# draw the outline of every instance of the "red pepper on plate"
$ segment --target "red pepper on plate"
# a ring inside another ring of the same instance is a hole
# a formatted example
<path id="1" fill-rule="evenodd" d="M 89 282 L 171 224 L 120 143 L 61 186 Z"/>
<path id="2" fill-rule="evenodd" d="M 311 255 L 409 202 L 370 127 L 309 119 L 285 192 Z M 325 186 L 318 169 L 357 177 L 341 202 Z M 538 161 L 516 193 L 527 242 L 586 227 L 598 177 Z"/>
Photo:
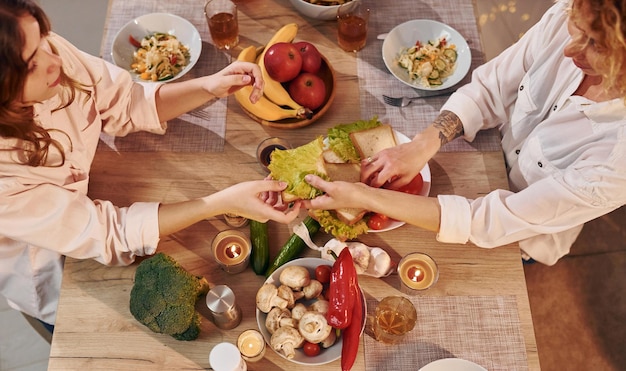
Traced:
<path id="1" fill-rule="evenodd" d="M 354 287 L 358 287 L 356 279 L 357 275 L 352 256 L 347 246 L 341 252 L 337 259 L 332 266 L 328 293 L 329 309 L 326 315 L 327 323 L 336 329 L 345 329 L 350 325 L 356 295 Z"/>
<path id="2" fill-rule="evenodd" d="M 363 305 L 362 301 L 363 299 L 357 280 L 353 288 L 355 295 L 355 301 L 349 326 L 343 331 L 343 341 L 341 357 L 341 365 L 342 371 L 350 371 L 355 361 L 357 355 L 360 342 L 360 338 L 362 327 L 364 313 L 363 312 Z"/>

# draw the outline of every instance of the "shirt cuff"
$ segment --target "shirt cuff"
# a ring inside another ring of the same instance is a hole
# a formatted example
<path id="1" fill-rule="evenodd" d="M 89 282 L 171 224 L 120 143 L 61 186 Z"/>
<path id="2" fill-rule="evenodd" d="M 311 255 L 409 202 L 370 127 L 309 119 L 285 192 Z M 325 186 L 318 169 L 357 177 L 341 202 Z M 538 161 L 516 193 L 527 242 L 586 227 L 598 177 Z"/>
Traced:
<path id="1" fill-rule="evenodd" d="M 441 216 L 439 232 L 436 237 L 439 242 L 448 243 L 457 243 L 464 244 L 468 242 L 470 236 L 471 226 L 471 214 L 469 201 L 465 197 L 450 195 L 440 195 L 437 197 L 441 208 Z"/>
<path id="2" fill-rule="evenodd" d="M 458 92 L 455 92 L 446 102 L 442 107 L 440 111 L 449 111 L 457 115 L 463 124 L 464 132 L 464 139 L 470 142 L 474 140 L 476 135 L 482 128 L 482 117 L 479 108 L 473 99 L 468 96 Z M 472 125 L 472 123 L 477 123 L 476 125 Z"/>
<path id="3" fill-rule="evenodd" d="M 159 203 L 153 202 L 135 202 L 128 208 L 127 219 L 127 246 L 138 249 L 134 253 L 140 256 L 153 255 L 156 251 L 159 240 L 159 228 L 158 215 Z"/>

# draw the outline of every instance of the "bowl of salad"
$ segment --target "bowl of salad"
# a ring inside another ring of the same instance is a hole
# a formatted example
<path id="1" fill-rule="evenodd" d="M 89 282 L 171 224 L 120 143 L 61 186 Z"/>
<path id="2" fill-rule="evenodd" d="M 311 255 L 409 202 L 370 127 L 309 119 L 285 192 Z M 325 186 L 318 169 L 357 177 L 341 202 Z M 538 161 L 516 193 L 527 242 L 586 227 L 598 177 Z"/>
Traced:
<path id="1" fill-rule="evenodd" d="M 190 22 L 183 18 L 169 13 L 151 13 L 136 18 L 129 22 L 118 31 L 113 41 L 111 55 L 113 60 L 116 65 L 130 71 L 135 81 L 148 82 L 166 82 L 176 80 L 188 72 L 197 62 L 201 53 L 202 43 L 199 32 Z"/>
<path id="2" fill-rule="evenodd" d="M 383 43 L 382 52 L 384 62 L 388 70 L 399 80 L 412 88 L 430 91 L 447 89 L 459 83 L 467 74 L 471 65 L 471 51 L 464 37 L 453 28 L 443 23 L 431 20 L 418 19 L 405 22 L 393 28 L 386 37 Z"/>

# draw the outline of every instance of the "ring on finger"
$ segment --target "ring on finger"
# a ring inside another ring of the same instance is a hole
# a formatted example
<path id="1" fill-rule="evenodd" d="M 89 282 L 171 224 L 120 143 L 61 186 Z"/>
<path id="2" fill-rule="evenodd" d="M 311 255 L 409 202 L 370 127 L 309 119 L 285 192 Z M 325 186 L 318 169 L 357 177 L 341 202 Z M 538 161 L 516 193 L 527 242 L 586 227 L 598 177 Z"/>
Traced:
<path id="1" fill-rule="evenodd" d="M 373 161 L 374 160 L 370 157 L 367 157 L 367 163 L 372 163 Z"/>

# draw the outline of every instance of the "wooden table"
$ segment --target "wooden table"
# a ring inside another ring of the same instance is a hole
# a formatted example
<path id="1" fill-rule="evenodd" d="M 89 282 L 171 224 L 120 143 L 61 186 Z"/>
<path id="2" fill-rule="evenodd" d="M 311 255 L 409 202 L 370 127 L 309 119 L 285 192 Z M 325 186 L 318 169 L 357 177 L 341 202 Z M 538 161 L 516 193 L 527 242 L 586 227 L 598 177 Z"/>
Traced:
<path id="1" fill-rule="evenodd" d="M 105 267 L 94 261 L 67 259 L 49 363 L 49 370 L 107 369 L 112 370 L 209 369 L 208 354 L 215 344 L 225 341 L 234 343 L 240 332 L 248 328 L 256 328 L 254 296 L 265 278 L 254 274 L 250 268 L 238 275 L 230 275 L 220 270 L 210 255 L 210 241 L 219 231 L 229 228 L 221 217 L 216 217 L 165 238 L 159 243 L 159 250 L 171 255 L 192 273 L 205 276 L 212 285 L 227 284 L 232 288 L 243 311 L 243 321 L 237 328 L 227 331 L 218 330 L 209 319 L 203 320 L 201 337 L 194 342 L 182 342 L 165 335 L 153 333 L 134 319 L 127 308 L 136 264 L 128 267 Z M 332 63 L 337 73 L 337 94 L 333 106 L 321 120 L 310 126 L 295 130 L 281 130 L 262 126 L 248 118 L 233 99 L 229 98 L 224 152 L 194 153 L 101 151 L 96 156 L 91 174 L 90 197 L 110 200 L 119 206 L 126 206 L 135 201 L 172 202 L 205 195 L 241 181 L 263 178 L 265 174 L 255 159 L 256 145 L 267 136 L 283 136 L 296 146 L 308 142 L 336 124 L 360 119 L 355 54 L 342 52 L 335 44 L 335 23 L 314 21 L 298 16 L 284 0 L 269 13 L 264 1 L 239 1 L 244 16 L 239 18 L 242 34 L 263 26 L 276 31 L 287 20 L 300 24 L 300 37 L 316 44 Z M 518 246 L 514 244 L 494 249 L 481 249 L 471 245 L 440 244 L 433 233 L 406 225 L 390 232 L 364 235 L 360 240 L 368 245 L 384 247 L 395 260 L 410 251 L 422 251 L 432 256 L 440 266 L 440 281 L 424 295 L 435 296 L 478 295 L 514 295 L 517 301 L 521 330 L 525 343 L 529 370 L 539 370 L 539 364 L 525 281 Z M 472 198 L 483 195 L 494 189 L 508 186 L 501 152 L 448 152 L 437 154 L 429 163 L 432 175 L 431 195 L 457 194 Z M 268 349 L 265 359 L 248 367 L 254 370 L 285 370 L 312 369 L 288 362 Z M 367 277 L 360 281 L 365 294 L 381 299 L 395 289 L 382 281 Z M 272 257 L 290 235 L 288 226 L 269 223 Z M 240 47 L 267 41 L 272 34 L 246 34 Z M 365 370 L 362 342 L 354 370 Z M 314 369 L 339 370 L 339 360 Z M 321 245 L 331 237 L 319 232 L 314 241 Z M 305 255 L 314 256 L 314 251 L 308 250 Z M 203 301 L 197 307 L 202 311 Z"/>

